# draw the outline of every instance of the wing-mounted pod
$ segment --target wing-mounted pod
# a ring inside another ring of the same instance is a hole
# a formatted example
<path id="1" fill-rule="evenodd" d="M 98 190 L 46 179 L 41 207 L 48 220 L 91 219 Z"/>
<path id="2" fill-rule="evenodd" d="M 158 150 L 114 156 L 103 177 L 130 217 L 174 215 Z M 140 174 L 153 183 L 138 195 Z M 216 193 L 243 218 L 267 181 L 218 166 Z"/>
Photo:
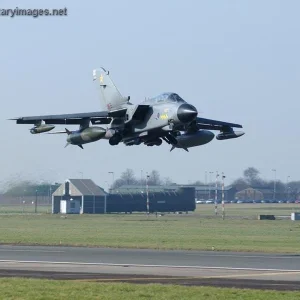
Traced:
<path id="1" fill-rule="evenodd" d="M 219 140 L 225 140 L 230 139 L 237 138 L 245 134 L 244 132 L 240 131 L 235 131 L 230 127 L 226 127 L 228 126 L 221 128 L 221 133 L 216 136 L 216 139 Z"/>
<path id="2" fill-rule="evenodd" d="M 37 134 L 50 131 L 54 129 L 56 127 L 53 125 L 48 124 L 44 124 L 41 122 L 36 124 L 35 125 L 34 127 L 30 129 L 30 133 L 33 134 Z"/>

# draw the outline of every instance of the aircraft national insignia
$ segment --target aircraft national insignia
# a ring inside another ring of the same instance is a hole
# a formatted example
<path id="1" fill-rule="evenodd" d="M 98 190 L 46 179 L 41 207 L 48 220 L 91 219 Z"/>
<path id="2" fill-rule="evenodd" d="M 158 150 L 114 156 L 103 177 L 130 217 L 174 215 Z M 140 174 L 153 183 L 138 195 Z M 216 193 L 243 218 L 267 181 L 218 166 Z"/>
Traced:
<path id="1" fill-rule="evenodd" d="M 99 79 L 100 79 L 101 84 L 103 81 L 103 75 L 101 74 Z"/>
<path id="2" fill-rule="evenodd" d="M 164 120 L 168 119 L 168 115 L 166 113 L 161 115 L 160 114 L 160 118 Z"/>

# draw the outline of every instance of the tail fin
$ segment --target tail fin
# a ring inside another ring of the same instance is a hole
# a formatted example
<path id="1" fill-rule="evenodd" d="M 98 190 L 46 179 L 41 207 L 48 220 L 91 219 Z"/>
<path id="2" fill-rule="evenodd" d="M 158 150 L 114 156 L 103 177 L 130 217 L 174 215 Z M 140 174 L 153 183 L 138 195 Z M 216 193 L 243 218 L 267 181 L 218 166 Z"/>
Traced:
<path id="1" fill-rule="evenodd" d="M 118 108 L 123 104 L 128 103 L 130 97 L 123 97 L 109 76 L 109 71 L 107 71 L 103 68 L 101 66 L 101 68 L 93 70 L 93 80 L 97 82 L 96 83 L 98 90 L 100 87 L 101 97 L 101 102 L 104 104 L 108 111 L 114 110 Z"/>

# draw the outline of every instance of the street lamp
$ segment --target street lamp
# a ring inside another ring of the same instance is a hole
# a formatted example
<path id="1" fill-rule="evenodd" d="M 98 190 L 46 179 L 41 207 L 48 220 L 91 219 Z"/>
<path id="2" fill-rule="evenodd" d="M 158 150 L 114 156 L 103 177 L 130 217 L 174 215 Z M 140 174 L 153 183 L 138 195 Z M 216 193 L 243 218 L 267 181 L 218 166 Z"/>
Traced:
<path id="1" fill-rule="evenodd" d="M 38 189 L 36 189 L 36 193 L 35 202 L 35 213 L 37 213 L 37 197 Z"/>
<path id="2" fill-rule="evenodd" d="M 224 180 L 226 176 L 225 177 L 223 171 L 222 173 L 222 218 L 224 221 L 225 217 L 225 213 L 224 198 Z"/>
<path id="3" fill-rule="evenodd" d="M 107 172 L 110 174 L 112 174 L 112 178 L 111 191 L 114 183 L 114 172 L 112 171 Z"/>
<path id="4" fill-rule="evenodd" d="M 217 199 L 218 193 L 218 179 L 219 175 L 217 170 L 216 175 L 215 190 L 215 214 L 216 216 L 218 212 L 217 211 L 217 203 L 218 197 Z"/>
<path id="5" fill-rule="evenodd" d="M 146 189 L 147 201 L 146 206 L 147 204 L 147 215 L 149 215 L 149 191 L 148 184 L 148 180 L 150 177 L 147 173 L 146 180 Z"/>
<path id="6" fill-rule="evenodd" d="M 207 171 L 205 171 L 205 194 L 208 195 L 206 194 L 208 189 L 207 182 Z"/>
<path id="7" fill-rule="evenodd" d="M 275 194 L 276 196 L 276 169 L 272 169 L 272 170 L 274 173 L 274 186 L 273 197 L 274 202 L 276 198 Z"/>
<path id="8" fill-rule="evenodd" d="M 210 200 L 211 194 L 211 181 L 212 183 L 211 175 L 215 172 L 211 171 L 208 173 L 210 174 L 209 179 L 209 199 L 207 200 Z"/>

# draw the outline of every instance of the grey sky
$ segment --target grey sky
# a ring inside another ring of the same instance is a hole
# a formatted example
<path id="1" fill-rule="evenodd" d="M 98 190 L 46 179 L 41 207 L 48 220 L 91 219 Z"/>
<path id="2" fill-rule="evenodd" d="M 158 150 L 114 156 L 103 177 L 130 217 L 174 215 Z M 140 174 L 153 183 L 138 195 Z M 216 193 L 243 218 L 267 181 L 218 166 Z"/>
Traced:
<path id="1" fill-rule="evenodd" d="M 112 180 L 107 171 L 114 171 L 116 179 L 123 170 L 130 166 L 139 177 L 142 169 L 146 172 L 155 169 L 179 183 L 187 183 L 194 180 L 204 180 L 205 171 L 217 171 L 226 173 L 229 181 L 241 175 L 243 170 L 249 166 L 258 167 L 263 178 L 273 178 L 272 168 L 277 169 L 277 177 L 284 182 L 289 174 L 292 180 L 300 179 L 298 164 L 300 146 L 297 129 L 299 125 L 300 74 L 299 1 L 174 1 L 142 1 L 138 0 L 114 1 L 22 1 L 22 7 L 19 2 L 1 0 L 0 8 L 68 8 L 68 17 L 0 17 L 1 48 L 0 65 L 1 98 L 0 125 L 2 132 L 0 177 L 4 180 L 16 174 L 31 178 L 42 176 L 50 180 L 60 180 L 83 176 L 103 186 Z M 28 115 L 85 112 L 102 109 L 92 79 L 92 69 L 100 66 L 107 68 L 122 94 L 131 96 L 132 102 L 137 103 L 148 97 L 167 91 L 175 92 L 198 108 L 200 116 L 242 124 L 246 133 L 242 138 L 225 141 L 214 141 L 201 147 L 191 148 L 189 153 L 179 149 L 169 152 L 171 146 L 164 144 L 160 147 L 147 147 L 143 145 L 130 147 L 122 145 L 112 147 L 105 140 L 85 145 L 84 151 L 74 145 L 64 149 L 66 136 L 30 135 L 28 125 L 17 125 L 8 118 Z"/>

